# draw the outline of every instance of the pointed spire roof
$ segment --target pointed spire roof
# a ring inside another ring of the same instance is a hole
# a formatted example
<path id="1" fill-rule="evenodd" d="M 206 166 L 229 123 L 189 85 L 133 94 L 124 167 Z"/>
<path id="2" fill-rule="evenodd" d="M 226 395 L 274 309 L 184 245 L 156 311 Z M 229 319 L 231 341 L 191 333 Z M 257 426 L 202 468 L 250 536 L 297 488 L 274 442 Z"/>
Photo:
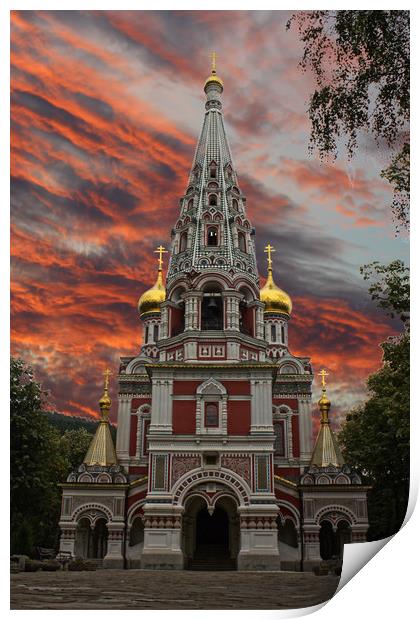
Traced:
<path id="1" fill-rule="evenodd" d="M 173 241 L 170 261 L 167 274 L 167 285 L 171 285 L 174 280 L 189 272 L 199 272 L 208 271 L 234 274 L 240 272 L 252 281 L 258 284 L 258 277 L 253 236 L 254 232 L 246 215 L 246 199 L 240 188 L 237 174 L 225 128 L 222 106 L 223 81 L 216 72 L 215 55 L 213 53 L 211 74 L 205 82 L 204 89 L 206 96 L 204 120 L 195 151 L 185 194 L 180 200 L 181 209 L 179 218 L 173 230 Z M 210 225 L 216 228 L 217 243 L 208 244 L 208 232 Z M 180 243 L 180 235 L 187 235 L 188 241 L 185 245 Z"/>
<path id="2" fill-rule="evenodd" d="M 105 379 L 104 384 L 104 393 L 99 401 L 99 405 L 101 413 L 101 418 L 94 436 L 92 439 L 83 463 L 89 466 L 95 465 L 108 466 L 117 464 L 117 459 L 115 449 L 110 430 L 109 423 L 109 413 L 111 405 L 111 400 L 108 393 L 110 371 L 107 368 L 104 374 Z"/>
<path id="3" fill-rule="evenodd" d="M 323 369 L 319 374 L 322 378 L 322 395 L 318 403 L 321 416 L 321 423 L 320 427 L 313 451 L 310 466 L 325 467 L 331 466 L 340 467 L 344 466 L 344 460 L 335 435 L 330 426 L 329 413 L 331 403 L 326 394 L 326 385 L 325 378 L 329 374 Z"/>

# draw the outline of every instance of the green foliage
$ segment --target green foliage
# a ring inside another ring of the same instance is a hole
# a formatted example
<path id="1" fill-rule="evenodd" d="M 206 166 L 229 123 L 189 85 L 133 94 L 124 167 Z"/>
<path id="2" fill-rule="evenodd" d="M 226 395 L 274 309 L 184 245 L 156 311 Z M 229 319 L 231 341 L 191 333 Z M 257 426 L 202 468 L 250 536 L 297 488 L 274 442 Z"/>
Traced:
<path id="1" fill-rule="evenodd" d="M 401 261 L 395 261 L 388 266 L 384 266 L 374 263 L 361 268 L 365 278 L 378 277 L 369 289 L 373 298 L 391 317 L 398 316 L 403 322 L 404 328 L 401 334 L 382 343 L 383 355 L 382 367 L 368 378 L 367 385 L 369 398 L 365 404 L 352 411 L 347 417 L 346 422 L 339 436 L 346 462 L 360 471 L 368 484 L 373 485 L 368 497 L 369 521 L 369 540 L 375 540 L 388 536 L 398 531 L 404 519 L 409 495 L 409 442 L 410 436 L 409 419 L 410 337 L 408 327 L 409 293 L 408 282 L 408 271 Z"/>
<path id="2" fill-rule="evenodd" d="M 46 415 L 50 424 L 59 431 L 60 434 L 64 434 L 65 430 L 73 430 L 84 429 L 89 433 L 93 435 L 95 433 L 97 426 L 97 421 L 83 417 L 64 415 L 56 412 L 48 411 Z M 116 437 L 116 427 L 110 423 L 110 428 L 112 437 L 115 443 Z"/>
<path id="3" fill-rule="evenodd" d="M 12 553 L 29 553 L 28 547 L 34 543 L 53 547 L 60 506 L 60 490 L 57 486 L 57 479 L 64 476 L 66 471 L 66 464 L 59 450 L 59 434 L 51 428 L 43 411 L 45 404 L 45 396 L 39 384 L 34 380 L 32 371 L 20 360 L 11 358 L 11 528 L 15 535 L 12 539 Z M 25 535 L 22 540 L 15 534 L 23 531 Z"/>
<path id="4" fill-rule="evenodd" d="M 362 266 L 360 270 L 363 276 L 364 280 L 374 281 L 369 288 L 369 292 L 380 308 L 386 311 L 390 318 L 399 318 L 408 329 L 409 314 L 410 312 L 410 287 L 409 270 L 401 260 L 396 260 L 385 266 L 376 261 L 370 264 Z"/>
<path id="5" fill-rule="evenodd" d="M 11 553 L 24 554 L 34 556 L 34 546 L 56 547 L 59 535 L 58 526 L 61 503 L 61 489 L 59 485 L 64 481 L 70 471 L 80 465 L 86 453 L 92 436 L 80 422 L 81 418 L 73 418 L 78 421 L 67 429 L 64 421 L 59 431 L 62 416 L 55 414 L 51 425 L 51 414 L 44 411 L 48 406 L 45 393 L 34 378 L 32 369 L 19 359 L 11 358 L 11 448 Z M 92 429 L 96 428 L 94 421 Z"/>
<path id="6" fill-rule="evenodd" d="M 95 562 L 94 562 L 80 558 L 77 558 L 69 562 L 68 566 L 68 570 L 71 571 L 92 571 L 96 570 L 96 566 Z"/>
<path id="7" fill-rule="evenodd" d="M 391 183 L 394 189 L 393 213 L 397 222 L 408 227 L 409 215 L 409 139 L 408 128 L 410 95 L 410 30 L 409 11 L 352 10 L 332 11 L 297 12 L 288 23 L 287 28 L 296 22 L 304 50 L 300 65 L 303 70 L 311 69 L 318 85 L 310 99 L 308 112 L 312 124 L 310 148 L 317 148 L 321 156 L 337 155 L 339 138 L 345 138 L 349 157 L 353 155 L 357 147 L 360 132 L 364 132 L 373 137 L 378 146 L 394 150 L 393 160 L 381 175 Z"/>
<path id="8" fill-rule="evenodd" d="M 60 450 L 68 465 L 68 473 L 79 466 L 83 461 L 86 454 L 93 435 L 84 428 L 80 428 L 76 430 L 66 430 L 62 436 L 60 442 Z"/>

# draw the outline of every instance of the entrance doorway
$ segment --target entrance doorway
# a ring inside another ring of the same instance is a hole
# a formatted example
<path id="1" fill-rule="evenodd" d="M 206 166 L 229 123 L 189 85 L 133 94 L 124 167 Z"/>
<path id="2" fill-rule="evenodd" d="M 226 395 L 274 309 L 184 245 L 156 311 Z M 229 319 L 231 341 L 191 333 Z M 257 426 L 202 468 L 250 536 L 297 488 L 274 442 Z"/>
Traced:
<path id="1" fill-rule="evenodd" d="M 239 549 L 239 520 L 237 514 L 237 505 L 229 498 L 225 497 L 221 499 L 213 509 L 209 511 L 207 505 L 201 497 L 193 497 L 188 503 L 183 519 L 183 548 L 185 556 L 185 567 L 191 570 L 236 570 L 236 559 Z"/>

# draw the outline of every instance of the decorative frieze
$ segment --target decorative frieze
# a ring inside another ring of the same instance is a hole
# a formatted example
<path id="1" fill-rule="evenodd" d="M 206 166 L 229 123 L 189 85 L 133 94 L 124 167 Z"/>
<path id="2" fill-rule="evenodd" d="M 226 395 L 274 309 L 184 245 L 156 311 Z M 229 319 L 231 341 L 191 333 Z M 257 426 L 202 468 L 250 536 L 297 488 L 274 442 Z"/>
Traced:
<path id="1" fill-rule="evenodd" d="M 175 455 L 172 457 L 171 472 L 171 486 L 173 486 L 176 481 L 186 473 L 186 472 L 201 466 L 201 457 L 197 454 L 193 455 Z"/>
<path id="2" fill-rule="evenodd" d="M 251 482 L 251 460 L 249 456 L 245 456 L 229 455 L 225 454 L 221 456 L 221 466 L 225 468 L 233 471 L 243 478 L 250 486 Z"/>

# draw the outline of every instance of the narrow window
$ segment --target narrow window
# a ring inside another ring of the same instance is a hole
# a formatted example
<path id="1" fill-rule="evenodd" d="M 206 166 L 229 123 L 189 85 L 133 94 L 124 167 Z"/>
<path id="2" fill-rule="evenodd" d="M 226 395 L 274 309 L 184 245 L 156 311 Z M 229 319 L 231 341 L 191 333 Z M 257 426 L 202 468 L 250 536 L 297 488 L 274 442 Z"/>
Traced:
<path id="1" fill-rule="evenodd" d="M 210 246 L 217 246 L 218 244 L 218 231 L 216 227 L 209 227 L 207 233 L 207 245 Z"/>
<path id="2" fill-rule="evenodd" d="M 219 423 L 218 409 L 218 405 L 214 403 L 206 403 L 205 408 L 205 427 L 218 427 Z"/>
<path id="3" fill-rule="evenodd" d="M 148 334 L 149 336 L 148 331 L 149 333 L 148 325 L 146 325 L 145 328 L 145 333 L 144 340 L 146 345 L 148 341 Z"/>
<path id="4" fill-rule="evenodd" d="M 238 234 L 238 243 L 240 251 L 246 253 L 246 242 L 244 233 L 240 232 Z"/>
<path id="5" fill-rule="evenodd" d="M 271 327 L 271 340 L 272 342 L 276 342 L 276 326 L 272 324 Z"/>
<path id="6" fill-rule="evenodd" d="M 281 326 L 281 338 L 283 343 L 285 343 L 285 330 L 284 326 Z"/>
<path id="7" fill-rule="evenodd" d="M 186 250 L 187 244 L 187 233 L 185 232 L 183 232 L 180 237 L 180 239 L 179 252 L 183 252 Z"/>
<path id="8" fill-rule="evenodd" d="M 215 194 L 211 194 L 209 197 L 209 205 L 212 206 L 217 206 L 217 196 Z"/>
<path id="9" fill-rule="evenodd" d="M 215 162 L 212 162 L 210 165 L 210 177 L 212 178 L 216 178 L 217 168 L 217 166 Z"/>
<path id="10" fill-rule="evenodd" d="M 233 199 L 232 202 L 232 208 L 236 211 L 238 211 L 238 201 L 235 199 Z"/>
<path id="11" fill-rule="evenodd" d="M 194 202 L 193 199 L 190 199 L 188 202 L 188 210 L 191 210 L 193 207 Z"/>
<path id="12" fill-rule="evenodd" d="M 284 422 L 275 422 L 273 426 L 274 426 L 274 432 L 275 436 L 274 445 L 274 452 L 275 456 L 285 457 L 285 441 Z"/>
<path id="13" fill-rule="evenodd" d="M 158 325 L 154 325 L 154 329 L 153 334 L 154 342 L 156 343 L 158 341 L 159 335 L 159 327 Z"/>

